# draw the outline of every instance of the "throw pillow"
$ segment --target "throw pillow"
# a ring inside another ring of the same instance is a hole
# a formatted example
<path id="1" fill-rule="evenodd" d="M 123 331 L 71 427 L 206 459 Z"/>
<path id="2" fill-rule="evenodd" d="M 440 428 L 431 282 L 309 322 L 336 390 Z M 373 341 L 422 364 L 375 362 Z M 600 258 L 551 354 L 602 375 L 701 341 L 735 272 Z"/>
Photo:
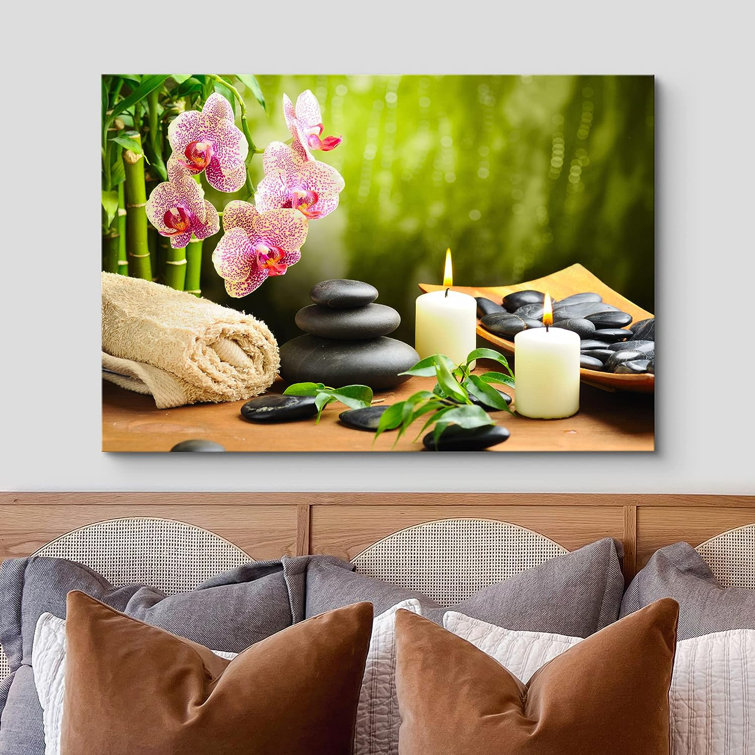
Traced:
<path id="1" fill-rule="evenodd" d="M 292 608 L 280 561 L 251 563 L 227 571 L 205 582 L 193 591 L 167 596 L 160 591 L 144 585 L 113 586 L 105 578 L 83 565 L 63 559 L 40 557 L 5 560 L 0 567 L 0 642 L 8 657 L 11 673 L 0 685 L 0 755 L 43 755 L 45 749 L 42 711 L 35 688 L 32 666 L 32 650 L 36 624 L 41 614 L 48 612 L 61 618 L 65 617 L 66 595 L 70 590 L 80 590 L 129 615 L 213 648 L 237 652 L 292 624 Z"/>
<path id="2" fill-rule="evenodd" d="M 198 755 L 289 753 L 305 755 L 351 753 L 356 713 L 372 625 L 372 605 L 362 603 L 333 611 L 290 627 L 251 646 L 229 662 L 203 646 L 124 615 L 79 591 L 68 595 L 66 629 L 66 677 L 61 742 L 62 753 L 157 754 L 188 752 Z"/>
<path id="3" fill-rule="evenodd" d="M 444 607 L 420 593 L 354 572 L 352 564 L 328 556 L 316 556 L 282 559 L 292 601 L 295 621 L 338 607 L 360 601 L 373 602 L 377 614 L 403 600 L 412 598 L 420 601 L 423 615 L 441 623 L 444 612 L 449 608 L 494 624 L 513 629 L 550 632 L 585 637 L 603 628 L 617 619 L 624 587 L 624 582 L 617 544 L 610 538 L 606 538 L 527 570 L 502 582 L 483 588 L 459 603 Z"/>
<path id="4" fill-rule="evenodd" d="M 397 691 L 402 721 L 399 738 L 402 753 L 442 752 L 446 753 L 567 755 L 585 752 L 627 754 L 650 752 L 660 755 L 669 752 L 669 693 L 676 640 L 677 604 L 671 600 L 662 600 L 578 643 L 539 669 L 525 685 L 490 656 L 429 620 L 402 610 L 396 616 L 397 654 Z"/>
<path id="5" fill-rule="evenodd" d="M 706 563 L 692 546 L 683 541 L 656 551 L 643 569 L 639 571 L 627 589 L 622 602 L 621 616 L 625 616 L 663 597 L 669 597 L 677 601 L 680 607 L 678 634 L 680 640 L 732 629 L 755 629 L 755 590 L 744 588 L 722 588 Z"/>

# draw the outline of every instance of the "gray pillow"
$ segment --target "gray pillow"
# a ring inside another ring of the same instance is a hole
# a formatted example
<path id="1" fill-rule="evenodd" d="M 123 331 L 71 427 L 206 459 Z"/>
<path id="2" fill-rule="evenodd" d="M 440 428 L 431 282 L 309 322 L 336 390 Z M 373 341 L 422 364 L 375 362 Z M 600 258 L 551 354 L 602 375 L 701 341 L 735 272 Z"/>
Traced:
<path id="1" fill-rule="evenodd" d="M 723 588 L 717 581 L 705 561 L 689 543 L 679 542 L 656 551 L 643 569 L 639 571 L 627 589 L 622 603 L 621 612 L 622 617 L 640 609 L 661 598 L 670 597 L 678 602 L 680 608 L 677 633 L 678 641 L 715 632 L 744 628 L 755 629 L 755 590 L 743 588 Z"/>
<path id="2" fill-rule="evenodd" d="M 44 736 L 41 707 L 36 692 L 31 664 L 33 636 L 38 618 L 45 611 L 65 619 L 66 594 L 72 590 L 80 590 L 126 614 L 217 650 L 239 652 L 254 643 L 292 624 L 292 608 L 280 561 L 251 563 L 227 571 L 203 583 L 195 590 L 166 597 L 161 591 L 142 585 L 112 586 L 105 578 L 83 565 L 62 559 L 42 557 L 5 560 L 0 567 L 0 643 L 7 654 L 12 674 L 0 685 L 0 755 L 44 755 Z"/>
<path id="3" fill-rule="evenodd" d="M 499 583 L 483 588 L 451 608 L 444 608 L 423 594 L 356 573 L 352 564 L 328 556 L 314 556 L 283 559 L 289 591 L 295 597 L 292 604 L 296 621 L 342 606 L 361 601 L 372 601 L 376 615 L 408 597 L 419 599 L 425 615 L 440 623 L 446 610 L 454 610 L 496 625 L 511 629 L 548 632 L 585 637 L 617 620 L 624 587 L 618 544 L 609 537 L 574 551 L 555 558 Z M 304 602 L 297 600 L 303 594 Z"/>

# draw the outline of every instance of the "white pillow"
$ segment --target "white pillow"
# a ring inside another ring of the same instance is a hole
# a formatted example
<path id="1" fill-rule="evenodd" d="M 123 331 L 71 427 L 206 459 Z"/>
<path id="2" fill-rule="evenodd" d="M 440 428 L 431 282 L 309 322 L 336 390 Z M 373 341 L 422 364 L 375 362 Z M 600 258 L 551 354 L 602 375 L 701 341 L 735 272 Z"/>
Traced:
<path id="1" fill-rule="evenodd" d="M 400 723 L 395 683 L 396 650 L 395 637 L 395 613 L 400 608 L 421 614 L 420 603 L 413 598 L 395 605 L 374 619 L 372 634 L 358 707 L 355 736 L 355 754 L 381 755 L 398 752 L 398 730 Z M 47 612 L 39 617 L 35 630 L 32 658 L 35 684 L 43 712 L 45 739 L 45 755 L 60 755 L 60 743 L 65 685 L 65 621 Z M 223 658 L 232 659 L 237 654 L 219 651 L 212 651 Z"/>
<path id="2" fill-rule="evenodd" d="M 677 755 L 732 753 L 739 755 L 755 755 L 755 629 L 735 629 L 680 641 L 677 645 L 669 697 L 671 752 Z M 507 630 L 455 612 L 447 612 L 444 617 L 444 626 L 494 658 L 525 683 L 539 667 L 583 639 L 552 634 Z"/>

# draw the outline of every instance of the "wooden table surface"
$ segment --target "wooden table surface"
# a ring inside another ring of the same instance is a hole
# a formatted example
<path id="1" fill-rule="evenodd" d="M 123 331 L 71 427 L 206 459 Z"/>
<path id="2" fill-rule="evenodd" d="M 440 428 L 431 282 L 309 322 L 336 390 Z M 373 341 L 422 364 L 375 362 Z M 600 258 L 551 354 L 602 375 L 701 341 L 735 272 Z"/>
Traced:
<path id="1" fill-rule="evenodd" d="M 103 418 L 102 450 L 110 452 L 147 452 L 168 451 L 179 441 L 195 438 L 212 440 L 224 446 L 227 451 L 282 452 L 367 452 L 424 451 L 421 442 L 412 442 L 422 426 L 420 422 L 394 446 L 395 433 L 385 433 L 373 444 L 373 433 L 350 429 L 340 424 L 338 414 L 347 409 L 339 404 L 330 404 L 324 411 L 319 425 L 312 419 L 288 423 L 263 425 L 247 422 L 239 413 L 244 401 L 220 404 L 205 404 L 161 410 L 156 408 L 152 397 L 130 392 L 103 380 Z M 584 384 L 581 388 L 580 412 L 571 418 L 555 420 L 536 420 L 511 415 L 506 412 L 491 412 L 493 420 L 511 430 L 510 440 L 489 450 L 505 452 L 560 451 L 654 451 L 654 399 L 652 394 L 604 391 Z M 376 394 L 375 398 L 387 404 L 402 400 L 418 390 L 430 390 L 435 382 L 433 378 L 411 378 L 393 391 Z M 284 384 L 277 381 L 270 392 L 281 392 Z M 493 363 L 488 363 L 487 369 L 494 369 Z"/>

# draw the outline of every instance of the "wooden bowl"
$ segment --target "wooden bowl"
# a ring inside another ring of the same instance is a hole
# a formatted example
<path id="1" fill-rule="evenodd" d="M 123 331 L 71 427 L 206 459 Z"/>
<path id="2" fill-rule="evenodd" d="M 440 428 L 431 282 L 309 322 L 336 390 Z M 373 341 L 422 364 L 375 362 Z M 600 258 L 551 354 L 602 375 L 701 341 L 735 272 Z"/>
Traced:
<path id="1" fill-rule="evenodd" d="M 531 289 L 549 293 L 554 299 L 560 299 L 575 293 L 590 291 L 600 294 L 605 302 L 613 305 L 632 316 L 634 322 L 653 317 L 653 314 L 636 305 L 612 289 L 580 264 L 576 264 L 541 278 L 507 286 L 481 287 L 452 286 L 452 289 L 478 297 L 484 297 L 500 303 L 502 297 L 515 291 Z M 582 368 L 580 372 L 582 382 L 606 390 L 616 391 L 654 392 L 654 374 L 617 374 Z M 514 354 L 514 342 L 495 335 L 486 330 L 478 321 L 476 330 L 479 336 L 508 353 Z M 420 289 L 425 292 L 443 290 L 443 286 L 439 285 L 419 283 Z"/>

